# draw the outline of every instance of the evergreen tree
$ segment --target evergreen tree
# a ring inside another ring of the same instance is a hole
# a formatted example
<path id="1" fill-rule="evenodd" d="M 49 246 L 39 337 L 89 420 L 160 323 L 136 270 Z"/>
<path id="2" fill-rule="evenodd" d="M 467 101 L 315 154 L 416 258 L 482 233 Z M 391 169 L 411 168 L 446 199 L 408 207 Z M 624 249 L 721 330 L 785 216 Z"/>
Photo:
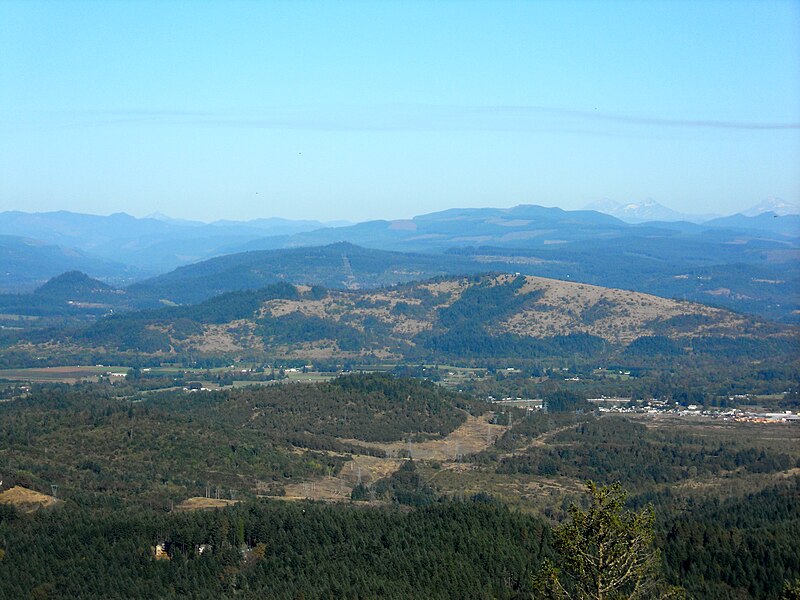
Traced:
<path id="1" fill-rule="evenodd" d="M 800 600 L 800 578 L 793 583 L 785 582 L 783 591 L 781 596 L 782 600 Z"/>
<path id="2" fill-rule="evenodd" d="M 677 598 L 683 595 L 681 590 L 666 588 L 660 577 L 661 556 L 654 546 L 654 513 L 651 506 L 640 512 L 624 510 L 626 495 L 619 484 L 599 487 L 590 481 L 587 485 L 592 504 L 585 512 L 574 504 L 569 507 L 569 520 L 554 531 L 555 543 L 560 559 L 560 569 L 547 560 L 536 577 L 534 584 L 539 597 L 563 599 L 598 600 L 653 598 Z"/>

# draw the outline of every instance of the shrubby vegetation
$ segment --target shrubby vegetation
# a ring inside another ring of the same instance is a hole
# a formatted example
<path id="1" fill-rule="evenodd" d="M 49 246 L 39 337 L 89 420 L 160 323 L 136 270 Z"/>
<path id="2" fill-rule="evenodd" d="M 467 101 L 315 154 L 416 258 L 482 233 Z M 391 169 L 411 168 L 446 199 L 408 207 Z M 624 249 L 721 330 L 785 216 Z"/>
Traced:
<path id="1" fill-rule="evenodd" d="M 263 317 L 259 319 L 256 333 L 264 338 L 265 343 L 272 344 L 291 344 L 324 340 L 333 340 L 341 351 L 358 351 L 369 342 L 366 335 L 354 327 L 343 323 L 326 320 L 319 317 L 307 316 L 296 312 L 279 317 Z"/>
<path id="2" fill-rule="evenodd" d="M 197 394 L 176 393 L 156 395 L 138 403 L 111 396 L 112 391 L 99 386 L 81 385 L 70 389 L 66 386 L 48 386 L 37 389 L 28 397 L 0 406 L 0 445 L 7 450 L 0 454 L 0 472 L 34 488 L 49 490 L 50 484 L 58 484 L 66 495 L 78 490 L 117 494 L 150 502 L 179 501 L 190 495 L 200 495 L 208 484 L 228 490 L 245 490 L 255 487 L 256 481 L 276 481 L 324 474 L 328 468 L 339 469 L 344 459 L 318 453 L 298 454 L 287 452 L 287 435 L 277 438 L 255 428 L 242 427 L 235 417 L 213 419 L 208 400 Z"/>
<path id="3" fill-rule="evenodd" d="M 537 338 L 508 334 L 490 334 L 479 327 L 469 326 L 442 333 L 427 333 L 420 335 L 418 340 L 427 351 L 427 358 L 432 359 L 482 358 L 491 359 L 503 358 L 514 359 L 521 356 L 533 358 L 576 357 L 586 358 L 601 352 L 605 344 L 601 338 L 583 333 Z"/>

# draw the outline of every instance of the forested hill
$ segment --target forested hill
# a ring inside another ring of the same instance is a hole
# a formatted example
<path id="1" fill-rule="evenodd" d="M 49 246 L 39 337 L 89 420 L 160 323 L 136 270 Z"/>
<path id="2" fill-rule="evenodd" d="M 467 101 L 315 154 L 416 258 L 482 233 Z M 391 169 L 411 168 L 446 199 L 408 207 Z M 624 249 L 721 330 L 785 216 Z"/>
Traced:
<path id="1" fill-rule="evenodd" d="M 110 280 L 118 281 L 129 280 L 137 270 L 120 263 L 94 256 L 86 252 L 45 242 L 27 237 L 0 234 L 0 292 L 6 294 L 28 292 L 56 274 L 72 270 L 79 269 Z"/>
<path id="2" fill-rule="evenodd" d="M 130 296 L 122 289 L 115 288 L 80 271 L 68 271 L 49 280 L 31 293 L 19 294 L 0 294 L 0 325 L 26 319 L 39 319 L 43 317 L 58 318 L 74 318 L 80 320 L 91 320 L 106 314 L 132 309 Z"/>
<path id="3" fill-rule="evenodd" d="M 165 301 L 181 304 L 195 303 L 225 292 L 259 288 L 279 281 L 345 289 L 361 289 L 398 284 L 445 275 L 461 275 L 499 271 L 581 282 L 706 303 L 712 303 L 775 320 L 794 322 L 799 318 L 800 269 L 796 260 L 796 244 L 790 239 L 770 239 L 757 232 L 717 230 L 683 232 L 679 227 L 643 228 L 611 234 L 605 230 L 592 235 L 565 220 L 556 230 L 545 227 L 531 231 L 518 231 L 519 219 L 493 224 L 492 231 L 505 230 L 505 236 L 465 235 L 473 223 L 454 218 L 446 231 L 421 232 L 411 237 L 403 221 L 385 225 L 374 232 L 374 238 L 358 239 L 367 248 L 343 241 L 324 246 L 325 237 L 297 239 L 298 247 L 253 251 L 230 254 L 187 266 L 128 287 L 131 302 L 139 307 L 156 306 Z M 407 238 L 410 245 L 398 253 L 384 236 Z M 439 240 L 444 236 L 458 241 L 437 250 L 422 243 Z M 584 236 L 573 237 L 582 230 Z"/>
<path id="4" fill-rule="evenodd" d="M 362 291 L 278 284 L 261 289 L 224 294 L 196 305 L 135 312 L 107 318 L 72 332 L 58 331 L 52 338 L 17 342 L 6 350 L 6 356 L 35 353 L 41 362 L 49 356 L 71 357 L 79 353 L 134 353 L 170 360 L 205 357 L 233 357 L 402 361 L 549 358 L 594 360 L 624 357 L 628 364 L 667 359 L 694 361 L 700 357 L 753 359 L 796 354 L 796 330 L 713 307 L 625 291 L 533 277 L 509 275 L 440 278 L 386 289 Z"/>
<path id="5" fill-rule="evenodd" d="M 179 268 L 171 272 L 131 286 L 126 291 L 141 304 L 163 300 L 183 304 L 195 303 L 226 292 L 261 288 L 267 285 L 282 282 L 298 283 L 342 289 L 374 288 L 449 274 L 461 274 L 485 271 L 486 267 L 466 257 L 450 257 L 369 249 L 342 242 L 328 245 L 274 250 L 253 251 L 223 256 Z"/>
<path id="6" fill-rule="evenodd" d="M 800 270 L 791 242 L 761 239 L 756 234 L 711 231 L 682 240 L 680 228 L 639 231 L 638 236 L 592 238 L 569 241 L 561 239 L 529 247 L 485 245 L 493 240 L 481 236 L 464 238 L 464 246 L 450 248 L 447 252 L 432 254 L 401 252 L 361 247 L 343 241 L 325 246 L 285 248 L 229 254 L 182 267 L 122 289 L 104 290 L 98 281 L 86 287 L 74 275 L 55 277 L 60 294 L 0 294 L 0 314 L 26 316 L 71 314 L 77 317 L 178 304 L 194 304 L 227 292 L 255 289 L 281 282 L 321 286 L 334 289 L 369 289 L 449 275 L 453 276 L 492 272 L 511 272 L 622 289 L 718 305 L 777 321 L 796 322 L 800 317 L 798 298 Z M 49 282 L 40 287 L 42 291 L 55 287 Z"/>
<path id="7" fill-rule="evenodd" d="M 349 375 L 318 384 L 255 386 L 194 393 L 180 388 L 153 392 L 138 375 L 116 382 L 31 385 L 24 396 L 0 404 L 0 598 L 500 598 L 515 600 L 544 597 L 533 588 L 543 558 L 568 566 L 559 544 L 561 526 L 570 519 L 565 511 L 590 479 L 603 486 L 618 480 L 631 491 L 630 509 L 655 504 L 655 546 L 662 550 L 665 580 L 686 589 L 688 599 L 779 599 L 783 585 L 800 577 L 800 477 L 796 424 L 764 424 L 607 415 L 561 409 L 533 412 L 508 409 L 447 391 L 434 383 L 373 373 Z M 615 522 L 634 528 L 624 516 Z"/>

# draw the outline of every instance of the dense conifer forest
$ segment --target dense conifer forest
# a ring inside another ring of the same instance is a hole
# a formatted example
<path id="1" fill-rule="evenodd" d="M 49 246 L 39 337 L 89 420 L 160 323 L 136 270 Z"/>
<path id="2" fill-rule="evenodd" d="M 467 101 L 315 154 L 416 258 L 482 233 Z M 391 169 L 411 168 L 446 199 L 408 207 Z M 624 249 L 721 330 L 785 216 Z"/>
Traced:
<path id="1" fill-rule="evenodd" d="M 549 413 L 497 407 L 427 381 L 376 374 L 351 375 L 316 384 L 279 384 L 207 391 L 151 389 L 154 381 L 137 373 L 120 383 L 42 384 L 15 390 L 0 406 L 0 469 L 4 491 L 15 485 L 56 497 L 42 505 L 0 501 L 0 597 L 41 598 L 231 597 L 320 598 L 361 597 L 530 598 L 544 559 L 557 560 L 552 532 L 568 518 L 568 505 L 586 506 L 583 482 L 620 483 L 629 492 L 628 506 L 638 511 L 654 506 L 654 544 L 664 558 L 658 571 L 665 585 L 682 587 L 690 598 L 779 598 L 784 584 L 800 577 L 797 541 L 800 537 L 800 452 L 792 425 L 771 426 L 766 437 L 751 424 L 707 425 L 601 415 L 579 393 L 560 390 L 548 394 Z M 327 481 L 349 482 L 348 493 L 331 502 L 313 502 L 313 486 Z M 478 452 L 450 455 L 456 439 L 482 441 Z M 229 506 L 193 511 L 187 498 L 211 496 L 208 506 Z M 449 436 L 482 422 L 474 438 Z M 361 471 L 361 465 L 383 465 L 372 475 Z M 445 455 L 424 453 L 433 447 L 445 448 Z"/>
<path id="2" fill-rule="evenodd" d="M 0 596 L 10 598 L 175 598 L 191 596 L 201 598 L 323 598 L 367 597 L 523 598 L 530 589 L 531 572 L 551 550 L 550 529 L 541 519 L 512 512 L 497 503 L 477 501 L 441 503 L 410 511 L 387 508 L 360 508 L 269 502 L 222 510 L 177 514 L 156 513 L 110 502 L 89 507 L 78 501 L 51 512 L 26 517 L 6 508 L 0 515 L 0 539 L 6 552 L 0 564 Z M 153 546 L 163 543 L 170 560 L 154 560 Z"/>

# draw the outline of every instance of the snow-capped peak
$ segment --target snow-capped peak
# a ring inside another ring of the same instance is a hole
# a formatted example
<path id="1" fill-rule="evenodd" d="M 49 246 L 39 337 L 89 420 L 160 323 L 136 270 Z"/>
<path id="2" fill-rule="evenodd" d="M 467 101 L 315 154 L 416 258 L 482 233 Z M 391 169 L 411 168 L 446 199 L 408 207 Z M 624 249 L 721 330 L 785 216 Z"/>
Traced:
<path id="1" fill-rule="evenodd" d="M 792 202 L 786 201 L 776 197 L 771 197 L 752 207 L 747 210 L 742 212 L 743 215 L 753 217 L 764 213 L 771 212 L 779 216 L 793 215 L 800 214 L 800 205 Z"/>
<path id="2" fill-rule="evenodd" d="M 651 198 L 648 198 L 640 202 L 630 202 L 625 204 L 606 199 L 586 205 L 587 209 L 600 211 L 618 218 L 629 223 L 641 223 L 651 221 L 698 221 L 703 220 L 705 216 L 683 214 L 666 207 Z"/>

